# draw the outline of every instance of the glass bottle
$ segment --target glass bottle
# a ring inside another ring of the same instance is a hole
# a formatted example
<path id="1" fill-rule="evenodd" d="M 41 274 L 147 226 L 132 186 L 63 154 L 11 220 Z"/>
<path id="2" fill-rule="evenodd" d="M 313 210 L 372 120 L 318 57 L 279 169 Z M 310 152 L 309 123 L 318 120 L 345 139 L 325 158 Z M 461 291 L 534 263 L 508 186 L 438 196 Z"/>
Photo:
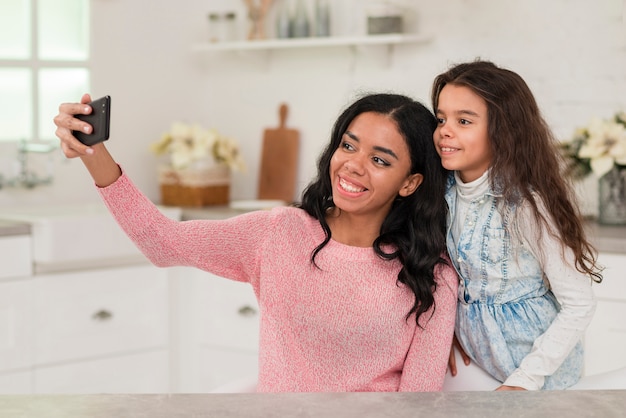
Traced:
<path id="1" fill-rule="evenodd" d="M 291 28 L 290 32 L 292 37 L 296 38 L 301 37 L 308 37 L 310 34 L 310 24 L 306 4 L 304 0 L 297 0 L 296 6 L 295 13 L 291 21 Z"/>
<path id="2" fill-rule="evenodd" d="M 315 36 L 330 36 L 330 8 L 328 0 L 316 0 L 315 7 Z"/>
<path id="3" fill-rule="evenodd" d="M 288 0 L 282 0 L 278 6 L 277 10 L 276 19 L 276 37 L 282 39 L 291 37 L 290 28 L 290 14 L 288 4 Z"/>

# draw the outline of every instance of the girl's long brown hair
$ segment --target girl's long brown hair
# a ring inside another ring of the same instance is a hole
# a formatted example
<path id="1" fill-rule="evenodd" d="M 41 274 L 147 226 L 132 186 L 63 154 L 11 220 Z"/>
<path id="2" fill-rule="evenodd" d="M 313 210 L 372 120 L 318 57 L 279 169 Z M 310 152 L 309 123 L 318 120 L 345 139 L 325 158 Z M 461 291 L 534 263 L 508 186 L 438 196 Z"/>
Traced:
<path id="1" fill-rule="evenodd" d="M 597 252 L 586 237 L 583 218 L 577 206 L 573 186 L 564 172 L 564 160 L 558 148 L 558 141 L 542 116 L 530 88 L 517 73 L 497 66 L 489 61 L 476 60 L 472 62 L 458 64 L 435 78 L 431 95 L 433 110 L 437 109 L 440 92 L 446 84 L 468 87 L 486 102 L 488 110 L 488 135 L 493 157 L 490 169 L 490 182 L 492 188 L 502 193 L 505 205 L 518 205 L 525 201 L 530 202 L 536 222 L 545 224 L 547 230 L 551 231 L 549 219 L 551 219 L 563 244 L 573 250 L 576 262 L 576 268 L 581 272 L 589 275 L 596 282 L 602 282 L 601 268 L 597 264 Z M 545 208 L 550 216 L 546 217 L 540 208 L 535 195 L 543 200 Z"/>

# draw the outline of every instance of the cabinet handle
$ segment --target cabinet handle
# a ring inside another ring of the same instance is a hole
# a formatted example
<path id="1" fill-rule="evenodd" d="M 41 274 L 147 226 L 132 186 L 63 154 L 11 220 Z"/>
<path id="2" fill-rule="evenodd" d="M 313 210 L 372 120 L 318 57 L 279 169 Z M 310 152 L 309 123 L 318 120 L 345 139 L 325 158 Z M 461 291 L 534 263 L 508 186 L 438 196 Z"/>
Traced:
<path id="1" fill-rule="evenodd" d="M 113 316 L 113 314 L 109 311 L 105 309 L 101 309 L 92 315 L 92 319 L 98 321 L 106 321 L 110 320 Z"/>
<path id="2" fill-rule="evenodd" d="M 258 311 L 254 308 L 248 305 L 244 305 L 238 309 L 238 313 L 242 316 L 247 317 L 251 317 L 256 315 Z"/>

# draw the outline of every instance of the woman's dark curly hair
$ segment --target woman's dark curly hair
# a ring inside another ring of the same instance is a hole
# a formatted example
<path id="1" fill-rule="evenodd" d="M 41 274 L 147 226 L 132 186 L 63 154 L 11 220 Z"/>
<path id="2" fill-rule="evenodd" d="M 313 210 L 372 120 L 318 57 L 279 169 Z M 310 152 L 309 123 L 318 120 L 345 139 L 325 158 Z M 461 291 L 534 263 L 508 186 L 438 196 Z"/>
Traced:
<path id="1" fill-rule="evenodd" d="M 395 121 L 398 130 L 405 140 L 411 156 L 411 174 L 419 173 L 423 175 L 423 182 L 413 194 L 405 197 L 397 197 L 381 227 L 380 234 L 373 244 L 374 251 L 382 258 L 388 260 L 399 259 L 403 266 L 398 275 L 398 281 L 409 287 L 415 295 L 414 305 L 407 314 L 407 319 L 415 312 L 416 320 L 434 304 L 433 294 L 436 288 L 434 273 L 435 265 L 446 262 L 442 256 L 446 252 L 445 231 L 447 208 L 444 196 L 447 172 L 442 166 L 433 142 L 433 134 L 437 124 L 435 117 L 424 105 L 404 95 L 382 93 L 363 96 L 345 109 L 336 121 L 332 131 L 330 142 L 319 158 L 317 177 L 305 189 L 300 207 L 319 221 L 325 233 L 325 240 L 314 249 L 311 259 L 315 264 L 315 257 L 331 239 L 331 231 L 325 218 L 329 210 L 334 207 L 330 171 L 331 158 L 342 142 L 342 138 L 352 121 L 359 115 L 366 112 L 372 112 L 384 115 Z M 383 247 L 391 245 L 395 250 L 390 253 L 384 252 Z"/>

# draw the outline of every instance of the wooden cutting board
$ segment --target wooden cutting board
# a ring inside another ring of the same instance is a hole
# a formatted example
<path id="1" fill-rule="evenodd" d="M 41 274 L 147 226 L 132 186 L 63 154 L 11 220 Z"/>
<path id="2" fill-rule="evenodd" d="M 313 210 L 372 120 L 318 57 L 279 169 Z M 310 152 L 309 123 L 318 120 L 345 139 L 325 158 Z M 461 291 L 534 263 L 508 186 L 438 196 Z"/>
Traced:
<path id="1" fill-rule="evenodd" d="M 281 200 L 290 204 L 295 200 L 296 182 L 298 163 L 299 141 L 299 130 L 287 128 L 286 121 L 289 107 L 284 103 L 279 106 L 279 128 L 269 128 L 264 130 L 258 192 L 258 199 L 264 199 Z"/>

